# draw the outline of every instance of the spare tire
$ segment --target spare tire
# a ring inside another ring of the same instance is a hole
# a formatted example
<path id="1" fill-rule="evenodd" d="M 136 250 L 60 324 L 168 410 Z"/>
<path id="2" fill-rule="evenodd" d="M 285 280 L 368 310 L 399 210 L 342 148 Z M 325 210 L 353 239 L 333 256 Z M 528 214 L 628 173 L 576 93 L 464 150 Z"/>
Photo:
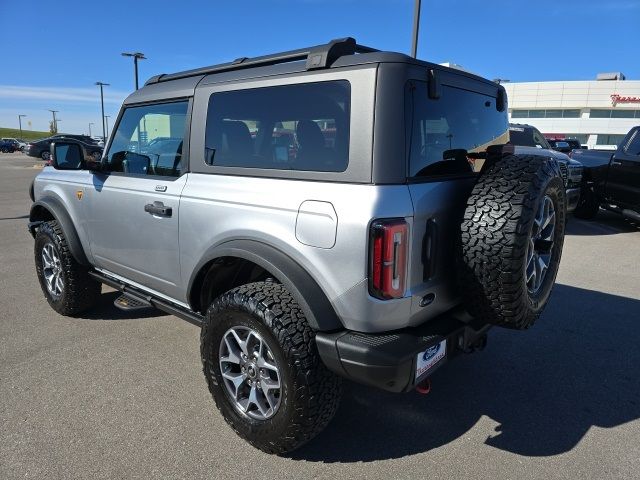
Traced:
<path id="1" fill-rule="evenodd" d="M 554 284 L 560 261 L 565 231 L 566 207 L 565 189 L 557 162 L 553 159 L 544 156 L 507 154 L 487 165 L 481 174 L 468 200 L 461 228 L 461 279 L 463 296 L 469 313 L 489 323 L 513 329 L 526 329 L 535 322 L 545 307 Z"/>

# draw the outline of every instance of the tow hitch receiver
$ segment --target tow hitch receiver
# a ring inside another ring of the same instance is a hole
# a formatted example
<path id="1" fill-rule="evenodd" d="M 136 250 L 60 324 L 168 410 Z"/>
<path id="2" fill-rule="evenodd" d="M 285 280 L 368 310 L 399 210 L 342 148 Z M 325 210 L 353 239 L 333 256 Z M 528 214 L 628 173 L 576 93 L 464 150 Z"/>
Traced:
<path id="1" fill-rule="evenodd" d="M 423 380 L 420 384 L 416 385 L 415 390 L 419 393 L 425 395 L 429 394 L 431 390 L 432 386 L 430 378 L 425 378 L 427 379 Z"/>

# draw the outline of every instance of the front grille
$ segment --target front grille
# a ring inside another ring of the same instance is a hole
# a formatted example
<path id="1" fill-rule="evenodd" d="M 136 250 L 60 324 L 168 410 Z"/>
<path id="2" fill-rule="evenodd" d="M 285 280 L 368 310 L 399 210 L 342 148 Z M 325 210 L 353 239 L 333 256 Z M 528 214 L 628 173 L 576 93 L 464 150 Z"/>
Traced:
<path id="1" fill-rule="evenodd" d="M 564 163 L 559 163 L 560 172 L 563 180 L 566 185 L 568 178 L 568 168 L 566 164 Z"/>

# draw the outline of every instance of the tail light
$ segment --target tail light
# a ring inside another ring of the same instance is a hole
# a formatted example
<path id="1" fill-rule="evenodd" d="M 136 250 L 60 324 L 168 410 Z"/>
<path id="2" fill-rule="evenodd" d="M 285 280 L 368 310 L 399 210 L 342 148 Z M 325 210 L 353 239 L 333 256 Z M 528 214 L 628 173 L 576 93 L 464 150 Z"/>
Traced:
<path id="1" fill-rule="evenodd" d="M 401 298 L 404 294 L 407 266 L 408 242 L 408 225 L 404 219 L 387 219 L 375 221 L 372 225 L 370 232 L 369 288 L 371 295 L 381 299 Z"/>

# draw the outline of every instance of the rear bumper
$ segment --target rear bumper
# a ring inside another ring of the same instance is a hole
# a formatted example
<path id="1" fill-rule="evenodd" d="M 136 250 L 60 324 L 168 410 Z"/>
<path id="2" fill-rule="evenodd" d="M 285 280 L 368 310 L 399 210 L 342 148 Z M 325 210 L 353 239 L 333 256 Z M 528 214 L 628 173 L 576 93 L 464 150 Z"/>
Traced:
<path id="1" fill-rule="evenodd" d="M 444 315 L 418 327 L 378 334 L 367 334 L 345 330 L 331 333 L 317 332 L 316 339 L 319 353 L 326 366 L 335 373 L 354 381 L 394 392 L 403 392 L 408 391 L 427 378 L 440 366 L 460 353 L 472 351 L 476 347 L 482 346 L 490 326 L 460 315 Z M 438 360 L 426 370 L 416 375 L 419 353 L 427 361 L 427 354 Z M 446 344 L 446 353 L 442 357 L 443 351 Z"/>

